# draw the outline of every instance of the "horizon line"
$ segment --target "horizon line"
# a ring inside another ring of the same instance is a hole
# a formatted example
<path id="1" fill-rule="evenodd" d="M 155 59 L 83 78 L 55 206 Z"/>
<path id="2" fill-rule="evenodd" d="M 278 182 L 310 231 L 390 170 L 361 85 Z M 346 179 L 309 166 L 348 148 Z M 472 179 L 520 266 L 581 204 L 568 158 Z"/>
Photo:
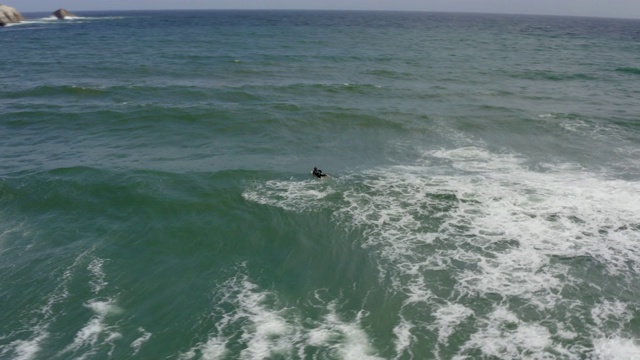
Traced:
<path id="1" fill-rule="evenodd" d="M 522 16 L 538 16 L 561 17 L 572 17 L 583 18 L 606 19 L 640 20 L 640 17 L 606 16 L 588 15 L 566 14 L 534 13 L 522 13 L 500 12 L 440 10 L 413 10 L 391 9 L 326 9 L 322 8 L 306 9 L 282 8 L 160 8 L 158 9 L 106 9 L 84 10 L 67 10 L 73 13 L 92 12 L 156 12 L 169 11 L 298 11 L 319 12 L 323 11 L 330 12 L 387 12 L 410 13 L 439 13 L 458 14 L 481 15 L 499 15 Z M 24 14 L 47 13 L 54 14 L 52 13 L 60 8 L 50 11 L 25 11 Z"/>

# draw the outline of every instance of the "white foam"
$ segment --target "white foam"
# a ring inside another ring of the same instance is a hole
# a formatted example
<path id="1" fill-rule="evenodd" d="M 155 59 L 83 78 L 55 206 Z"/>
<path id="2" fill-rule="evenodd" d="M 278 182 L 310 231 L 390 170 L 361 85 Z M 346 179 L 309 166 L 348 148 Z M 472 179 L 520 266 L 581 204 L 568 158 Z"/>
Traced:
<path id="1" fill-rule="evenodd" d="M 29 19 L 22 21 L 18 23 L 12 24 L 10 25 L 24 25 L 39 24 L 43 24 L 56 22 L 59 20 L 54 16 L 48 16 L 50 17 L 46 17 L 37 19 Z"/>
<path id="2" fill-rule="evenodd" d="M 224 332 L 231 327 L 241 326 L 242 332 L 241 341 L 247 346 L 241 353 L 241 358 L 245 359 L 266 358 L 273 356 L 291 353 L 296 334 L 295 324 L 291 324 L 286 315 L 288 310 L 284 308 L 275 309 L 269 306 L 269 300 L 273 295 L 266 291 L 262 291 L 243 275 L 239 275 L 224 284 L 227 288 L 221 292 L 222 298 L 217 300 L 223 303 L 232 303 L 235 309 L 232 313 L 225 313 L 217 323 L 217 331 L 210 337 L 206 343 L 199 344 L 185 353 L 181 354 L 180 359 L 191 359 L 199 354 L 204 359 L 216 359 L 227 353 L 226 346 L 229 339 Z"/>
<path id="3" fill-rule="evenodd" d="M 226 347 L 228 340 L 226 339 L 221 339 L 219 336 L 214 338 L 210 338 L 207 342 L 201 349 L 202 355 L 202 359 L 208 360 L 209 359 L 213 360 L 222 358 L 227 352 Z"/>
<path id="4" fill-rule="evenodd" d="M 434 330 L 438 332 L 438 342 L 446 345 L 448 343 L 448 339 L 454 331 L 456 327 L 466 319 L 474 314 L 472 310 L 460 304 L 449 304 L 436 310 L 434 314 L 435 319 L 436 319 L 433 326 Z"/>
<path id="5" fill-rule="evenodd" d="M 216 307 L 221 306 L 212 316 L 217 317 L 216 329 L 206 342 L 199 344 L 178 356 L 181 359 L 216 359 L 229 355 L 228 344 L 232 337 L 243 344 L 244 348 L 238 356 L 242 359 L 259 359 L 279 357 L 287 358 L 308 357 L 307 352 L 310 346 L 315 349 L 320 348 L 322 353 L 343 359 L 378 359 L 367 335 L 361 325 L 362 319 L 368 315 L 365 311 L 359 312 L 353 320 L 346 321 L 337 313 L 335 301 L 326 303 L 316 309 L 324 308 L 325 314 L 320 320 L 303 319 L 299 311 L 280 304 L 275 293 L 261 289 L 246 276 L 240 274 L 227 282 L 220 298 L 216 299 Z M 220 312 L 230 308 L 222 304 L 231 305 L 232 311 Z M 237 338 L 238 332 L 242 334 Z"/>
<path id="6" fill-rule="evenodd" d="M 605 172 L 595 173 L 576 164 L 564 163 L 541 164 L 538 171 L 530 169 L 524 158 L 512 153 L 493 153 L 477 146 L 447 150 L 426 151 L 423 158 L 414 164 L 370 169 L 358 174 L 345 174 L 340 181 L 319 189 L 335 194 L 330 202 L 319 202 L 333 211 L 335 223 L 362 236 L 361 245 L 375 256 L 382 281 L 389 281 L 396 292 L 405 295 L 404 307 L 426 307 L 443 324 L 442 330 L 435 330 L 421 315 L 411 319 L 411 326 L 438 331 L 438 341 L 444 343 L 456 330 L 459 323 L 468 319 L 477 330 L 463 350 L 479 349 L 487 356 L 502 358 L 535 358 L 557 353 L 569 358 L 580 358 L 590 350 L 577 347 L 567 348 L 560 340 L 588 336 L 592 339 L 623 338 L 616 327 L 610 327 L 601 334 L 584 320 L 590 315 L 579 309 L 584 300 L 564 290 L 592 281 L 589 271 L 603 271 L 604 281 L 614 283 L 634 280 L 640 272 L 640 182 L 617 179 Z M 292 180 L 256 185 L 246 193 L 245 199 L 295 212 L 305 212 L 314 198 L 309 191 L 319 185 Z M 594 321 L 610 321 L 621 326 L 627 322 L 626 314 L 612 312 L 616 305 L 602 302 L 591 314 Z M 543 319 L 522 321 L 499 302 L 513 299 L 540 313 Z M 492 298 L 497 309 L 489 315 L 471 314 L 459 299 Z M 567 328 L 562 326 L 554 311 L 559 304 L 580 310 L 581 326 Z M 400 312 L 396 348 L 400 351 L 407 349 L 407 326 Z M 459 318 L 451 317 L 444 304 L 462 312 Z M 446 280 L 440 280 L 431 276 L 434 272 L 447 273 Z M 575 264 L 595 263 L 586 271 Z M 510 324 L 505 331 L 500 324 Z"/>
<path id="7" fill-rule="evenodd" d="M 376 355 L 367 335 L 360 325 L 362 319 L 367 313 L 361 310 L 352 322 L 346 322 L 338 316 L 335 309 L 336 303 L 331 303 L 328 307 L 329 313 L 325 316 L 324 321 L 318 324 L 315 328 L 311 330 L 309 338 L 315 340 L 308 343 L 313 346 L 322 346 L 330 348 L 332 353 L 343 359 L 382 359 Z M 342 339 L 336 343 L 335 339 Z M 323 335 L 318 337 L 318 333 Z M 322 339 L 322 343 L 317 341 Z"/>
<path id="8" fill-rule="evenodd" d="M 296 211 L 311 211 L 321 209 L 323 205 L 322 201 L 318 201 L 336 192 L 325 182 L 320 182 L 314 179 L 306 181 L 302 181 L 291 179 L 289 180 L 272 180 L 262 184 L 254 184 L 254 187 L 242 193 L 242 195 L 247 201 L 251 201 L 266 205 L 277 206 L 282 207 L 287 210 Z"/>
<path id="9" fill-rule="evenodd" d="M 396 339 L 395 343 L 396 359 L 402 358 L 406 351 L 411 355 L 410 358 L 413 358 L 410 347 L 412 343 L 416 341 L 415 335 L 412 335 L 411 331 L 414 327 L 413 324 L 402 317 L 399 323 L 394 327 L 393 332 Z"/>
<path id="10" fill-rule="evenodd" d="M 34 318 L 27 321 L 28 327 L 19 331 L 22 333 L 31 334 L 25 339 L 15 340 L 6 345 L 0 345 L 0 357 L 4 357 L 7 353 L 12 353 L 12 359 L 27 360 L 36 358 L 42 347 L 42 343 L 50 337 L 49 326 L 54 321 L 61 315 L 53 309 L 58 305 L 66 300 L 69 295 L 68 287 L 73 278 L 74 273 L 78 267 L 84 260 L 90 251 L 85 251 L 76 257 L 71 265 L 66 268 L 59 280 L 59 284 L 55 288 L 46 298 L 46 302 L 34 314 Z"/>
<path id="11" fill-rule="evenodd" d="M 139 328 L 138 331 L 142 333 L 142 335 L 131 343 L 131 347 L 133 350 L 133 355 L 135 355 L 139 352 L 142 345 L 148 341 L 152 335 L 149 331 L 148 333 L 144 328 Z"/>
<path id="12" fill-rule="evenodd" d="M 598 360 L 637 360 L 640 356 L 640 345 L 633 339 L 627 339 L 615 337 L 616 338 L 608 338 L 596 339 L 594 342 L 594 349 L 592 358 Z"/>
<path id="13" fill-rule="evenodd" d="M 243 290 L 239 299 L 239 304 L 242 310 L 242 314 L 248 319 L 250 325 L 246 326 L 242 338 L 248 347 L 242 351 L 241 356 L 246 359 L 251 359 L 266 358 L 280 354 L 287 354 L 292 352 L 292 345 L 291 340 L 295 339 L 295 329 L 293 324 L 290 325 L 284 315 L 285 310 L 275 310 L 268 307 L 263 303 L 270 294 L 264 292 L 256 291 L 255 285 L 249 282 L 245 282 L 245 290 Z"/>
<path id="14" fill-rule="evenodd" d="M 479 331 L 471 336 L 470 340 L 466 342 L 454 359 L 465 359 L 469 357 L 464 353 L 470 349 L 480 349 L 484 357 L 500 359 L 542 359 L 549 358 L 549 354 L 544 351 L 552 345 L 551 335 L 547 329 L 541 325 L 524 323 L 520 321 L 516 315 L 505 308 L 499 306 L 486 318 L 481 320 Z"/>
<path id="15" fill-rule="evenodd" d="M 565 169 L 556 173 L 537 173 L 529 171 L 520 164 L 521 160 L 511 154 L 495 155 L 478 148 L 467 148 L 448 151 L 435 151 L 430 155 L 452 161 L 450 166 L 462 171 L 480 174 L 467 176 L 432 175 L 426 178 L 414 174 L 424 170 L 407 167 L 390 169 L 388 173 L 373 173 L 368 177 L 380 179 L 366 182 L 377 195 L 346 191 L 346 197 L 351 205 L 339 212 L 342 217 L 349 219 L 350 223 L 363 229 L 366 239 L 365 245 L 385 245 L 380 252 L 387 260 L 402 264 L 403 274 L 416 275 L 418 270 L 435 263 L 443 264 L 442 260 L 415 259 L 417 245 L 433 242 L 435 238 L 446 237 L 455 242 L 466 243 L 484 251 L 470 251 L 461 247 L 445 251 L 442 255 L 458 259 L 476 266 L 459 273 L 457 288 L 464 293 L 496 293 L 508 296 L 528 296 L 542 292 L 547 295 L 539 298 L 538 306 L 553 306 L 556 295 L 566 277 L 567 267 L 559 264 L 550 265 L 550 256 L 573 256 L 588 255 L 599 259 L 612 274 L 628 271 L 631 265 L 636 273 L 640 272 L 640 234 L 634 227 L 639 222 L 636 214 L 640 212 L 640 185 L 636 183 L 598 178 L 583 172 L 567 173 Z M 431 215 L 424 209 L 434 204 L 427 193 L 455 194 L 458 201 L 454 209 L 443 216 L 444 221 L 436 231 L 422 230 L 420 219 Z M 493 245 L 512 240 L 513 245 L 500 251 L 487 250 Z"/>
<path id="16" fill-rule="evenodd" d="M 29 25 L 38 24 L 63 24 L 72 22 L 77 23 L 89 21 L 104 20 L 112 20 L 121 19 L 125 18 L 121 16 L 99 17 L 92 17 L 74 16 L 66 17 L 63 21 L 52 15 L 46 17 L 35 19 L 27 19 L 18 23 L 7 24 L 7 26 Z"/>
<path id="17" fill-rule="evenodd" d="M 43 326 L 39 326 L 33 329 L 34 334 L 30 339 L 24 340 L 18 340 L 11 342 L 5 349 L 4 346 L 0 346 L 0 355 L 4 356 L 6 352 L 13 352 L 12 359 L 17 360 L 28 360 L 35 359 L 37 354 L 41 349 L 41 343 L 49 337 L 49 334 Z"/>
<path id="18" fill-rule="evenodd" d="M 81 355 L 79 355 L 78 359 L 84 359 L 92 356 L 100 345 L 99 341 L 102 337 L 105 344 L 110 344 L 113 350 L 113 342 L 121 337 L 120 333 L 115 331 L 115 327 L 109 326 L 106 322 L 107 317 L 111 315 L 120 313 L 122 310 L 116 305 L 115 301 L 111 299 L 105 300 L 91 300 L 84 305 L 95 313 L 84 326 L 77 332 L 73 342 L 66 347 L 59 355 L 70 353 L 75 353 L 81 350 L 86 351 Z"/>
<path id="19" fill-rule="evenodd" d="M 90 283 L 92 288 L 92 292 L 95 294 L 99 293 L 101 290 L 105 288 L 108 283 L 106 281 L 106 275 L 103 270 L 104 260 L 99 258 L 94 258 L 88 266 L 87 268 L 91 273 L 93 278 Z"/>
<path id="20" fill-rule="evenodd" d="M 613 335 L 619 336 L 625 324 L 632 320 L 633 314 L 627 309 L 627 305 L 620 301 L 609 301 L 605 300 L 591 309 L 591 315 L 595 325 L 592 331 L 602 337 Z"/>

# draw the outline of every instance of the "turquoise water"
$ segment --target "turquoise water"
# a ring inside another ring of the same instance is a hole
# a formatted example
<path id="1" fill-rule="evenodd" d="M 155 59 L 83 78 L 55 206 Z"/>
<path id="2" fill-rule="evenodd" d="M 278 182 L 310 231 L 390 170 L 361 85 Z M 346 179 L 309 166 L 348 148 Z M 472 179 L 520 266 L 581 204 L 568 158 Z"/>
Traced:
<path id="1" fill-rule="evenodd" d="M 43 14 L 27 14 L 28 22 L 0 29 L 0 40 L 7 52 L 0 71 L 0 359 L 634 359 L 640 351 L 640 66 L 637 61 L 640 22 L 632 20 L 430 13 L 246 11 L 84 13 L 68 21 L 56 21 Z M 308 173 L 315 165 L 331 175 L 328 179 L 314 180 Z"/>

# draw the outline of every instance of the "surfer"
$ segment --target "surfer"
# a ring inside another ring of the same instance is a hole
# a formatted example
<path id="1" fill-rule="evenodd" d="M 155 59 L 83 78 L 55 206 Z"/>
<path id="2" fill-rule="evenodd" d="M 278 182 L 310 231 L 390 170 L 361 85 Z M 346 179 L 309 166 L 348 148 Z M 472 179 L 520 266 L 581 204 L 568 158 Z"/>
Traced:
<path id="1" fill-rule="evenodd" d="M 314 177 L 321 178 L 327 176 L 327 174 L 325 174 L 321 171 L 323 170 L 317 169 L 315 166 L 312 173 Z"/>

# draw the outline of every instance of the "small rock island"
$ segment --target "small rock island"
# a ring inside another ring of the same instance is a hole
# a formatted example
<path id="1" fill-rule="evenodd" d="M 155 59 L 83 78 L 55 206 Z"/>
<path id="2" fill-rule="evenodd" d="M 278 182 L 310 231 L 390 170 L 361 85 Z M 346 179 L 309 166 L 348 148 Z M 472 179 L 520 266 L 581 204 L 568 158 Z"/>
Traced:
<path id="1" fill-rule="evenodd" d="M 4 26 L 9 24 L 16 23 L 20 22 L 25 20 L 21 13 L 16 10 L 15 8 L 8 6 L 0 4 L 0 26 Z"/>
<path id="2" fill-rule="evenodd" d="M 72 13 L 65 9 L 61 8 L 53 12 L 53 15 L 57 17 L 59 20 L 63 20 L 68 17 L 76 17 L 76 15 Z"/>

